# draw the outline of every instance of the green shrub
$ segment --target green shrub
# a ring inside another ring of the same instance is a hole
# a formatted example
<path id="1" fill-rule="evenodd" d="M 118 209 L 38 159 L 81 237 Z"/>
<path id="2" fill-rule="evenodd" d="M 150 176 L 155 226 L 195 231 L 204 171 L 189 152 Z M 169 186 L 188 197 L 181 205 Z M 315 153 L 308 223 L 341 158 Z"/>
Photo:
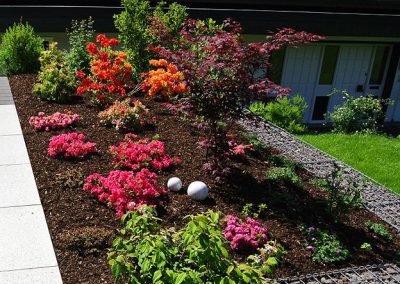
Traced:
<path id="1" fill-rule="evenodd" d="M 114 22 L 116 27 L 119 32 L 119 39 L 121 40 L 124 50 L 127 52 L 129 61 L 132 65 L 137 75 L 147 70 L 149 66 L 149 61 L 151 58 L 151 53 L 146 49 L 150 45 L 157 45 L 158 38 L 157 33 L 152 33 L 150 30 L 150 21 L 151 17 L 157 17 L 165 27 L 168 27 L 168 32 L 172 34 L 177 34 L 180 29 L 182 23 L 187 17 L 186 7 L 175 3 L 169 5 L 167 13 L 163 8 L 166 3 L 162 1 L 158 3 L 156 8 L 153 12 L 151 9 L 150 1 L 144 0 L 122 0 L 122 4 L 125 10 L 119 14 L 114 16 Z"/>
<path id="2" fill-rule="evenodd" d="M 8 28 L 1 39 L 0 50 L 0 72 L 4 73 L 7 75 L 35 73 L 39 70 L 40 66 L 39 59 L 40 54 L 43 49 L 43 41 L 40 37 L 35 35 L 33 27 L 28 24 L 14 23 L 14 25 Z"/>
<path id="3" fill-rule="evenodd" d="M 384 226 L 384 225 L 370 221 L 366 221 L 364 224 L 367 229 L 380 237 L 387 241 L 391 241 L 393 238 L 393 236 L 388 232 Z"/>
<path id="4" fill-rule="evenodd" d="M 343 95 L 344 101 L 343 105 L 336 106 L 333 112 L 327 114 L 327 119 L 332 122 L 335 132 L 351 133 L 360 132 L 374 133 L 378 131 L 384 120 L 383 103 L 389 103 L 372 97 L 370 96 L 355 98 L 350 95 L 345 91 L 339 92 Z"/>
<path id="5" fill-rule="evenodd" d="M 109 260 L 116 283 L 224 283 L 260 283 L 264 280 L 261 270 L 244 263 L 239 264 L 229 254 L 229 244 L 223 235 L 222 229 L 220 225 L 222 218 L 220 214 L 210 211 L 204 215 L 190 216 L 189 221 L 185 227 L 176 232 L 174 229 L 166 229 L 160 228 L 159 219 L 155 217 L 155 209 L 147 206 L 141 206 L 140 211 L 128 212 L 122 219 L 125 227 L 119 231 L 120 235 L 113 242 L 113 247 L 109 255 Z"/>
<path id="6" fill-rule="evenodd" d="M 303 187 L 302 186 L 302 181 L 301 179 L 295 172 L 291 167 L 276 167 L 267 172 L 267 179 L 272 182 L 277 182 L 282 181 L 289 184 L 299 188 Z"/>
<path id="7" fill-rule="evenodd" d="M 49 51 L 43 51 L 40 57 L 41 66 L 37 81 L 33 88 L 33 93 L 43 100 L 58 102 L 67 102 L 71 100 L 73 94 L 76 90 L 76 86 L 75 75 L 67 64 L 65 58 L 65 52 L 57 49 L 57 43 L 51 43 Z"/>
<path id="8" fill-rule="evenodd" d="M 293 97 L 286 97 L 278 98 L 274 101 L 267 103 L 259 102 L 255 102 L 250 105 L 250 111 L 255 114 L 260 116 L 266 120 L 271 122 L 293 133 L 301 133 L 305 131 L 305 127 L 303 123 L 303 115 L 308 106 L 303 97 L 297 95 Z"/>
<path id="9" fill-rule="evenodd" d="M 90 56 L 86 49 L 86 45 L 91 42 L 92 42 L 94 34 L 93 24 L 94 22 L 90 16 L 88 19 L 84 19 L 80 21 L 74 20 L 72 21 L 70 30 L 68 31 L 69 43 L 70 50 L 66 56 L 68 64 L 74 72 L 81 70 L 85 72 L 90 69 Z"/>
<path id="10" fill-rule="evenodd" d="M 255 219 L 258 218 L 266 212 L 267 206 L 265 203 L 261 203 L 257 205 L 253 205 L 252 203 L 247 203 L 243 206 L 242 211 L 242 213 L 244 217 L 251 217 Z"/>

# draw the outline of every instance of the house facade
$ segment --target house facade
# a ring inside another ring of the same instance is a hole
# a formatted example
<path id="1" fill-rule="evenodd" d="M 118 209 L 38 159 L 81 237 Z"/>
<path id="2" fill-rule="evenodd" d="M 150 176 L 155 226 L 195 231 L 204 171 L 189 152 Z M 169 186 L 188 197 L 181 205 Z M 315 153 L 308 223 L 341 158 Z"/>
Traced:
<path id="1" fill-rule="evenodd" d="M 290 27 L 326 36 L 326 41 L 297 48 L 288 48 L 275 54 L 273 60 L 274 67 L 273 78 L 276 82 L 303 96 L 310 105 L 304 116 L 305 123 L 319 124 L 324 122 L 324 114 L 342 102 L 341 95 L 326 96 L 336 89 L 343 90 L 356 97 L 370 95 L 385 99 L 391 99 L 395 102 L 386 109 L 386 122 L 400 122 L 400 1 L 394 0 L 313 0 L 222 0 L 216 1 L 204 0 L 176 1 L 188 6 L 190 17 L 201 18 L 211 17 L 219 21 L 229 17 L 241 22 L 248 40 L 259 40 L 268 32 L 284 27 Z M 25 0 L 0 2 L 0 34 L 8 26 L 17 21 L 28 21 L 46 41 L 58 41 L 60 47 L 67 47 L 67 38 L 65 31 L 72 19 L 82 19 L 90 16 L 94 18 L 96 32 L 115 33 L 112 15 L 121 11 L 120 0 L 63 0 L 40 0 L 34 2 Z"/>

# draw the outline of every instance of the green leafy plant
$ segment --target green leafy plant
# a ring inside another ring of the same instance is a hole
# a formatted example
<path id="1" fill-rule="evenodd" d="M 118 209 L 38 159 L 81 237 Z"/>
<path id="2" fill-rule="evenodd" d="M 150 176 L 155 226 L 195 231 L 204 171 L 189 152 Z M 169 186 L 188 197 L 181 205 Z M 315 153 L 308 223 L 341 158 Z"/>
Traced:
<path id="1" fill-rule="evenodd" d="M 40 60 L 41 66 L 37 81 L 33 88 L 33 93 L 43 100 L 53 101 L 62 103 L 70 101 L 75 93 L 76 85 L 75 75 L 68 65 L 65 59 L 65 52 L 57 49 L 57 43 L 52 43 L 49 50 L 41 52 Z"/>
<path id="2" fill-rule="evenodd" d="M 0 51 L 0 71 L 8 75 L 35 73 L 40 69 L 39 57 L 43 48 L 43 41 L 39 36 L 35 35 L 33 27 L 28 24 L 19 23 L 15 23 L 7 29 L 1 38 Z"/>
<path id="3" fill-rule="evenodd" d="M 113 241 L 113 247 L 109 255 L 109 260 L 116 283 L 225 283 L 261 283 L 264 279 L 260 270 L 245 263 L 237 263 L 228 252 L 229 244 L 224 237 L 220 225 L 223 217 L 218 213 L 210 211 L 205 214 L 188 217 L 189 221 L 185 227 L 176 232 L 173 228 L 167 229 L 160 228 L 159 221 L 153 208 L 146 206 L 142 206 L 139 211 L 129 212 L 121 218 L 125 227 L 119 231 L 120 236 Z"/>
<path id="4" fill-rule="evenodd" d="M 150 1 L 144 0 L 122 0 L 122 4 L 125 9 L 119 14 L 114 16 L 114 22 L 115 26 L 119 32 L 119 38 L 123 45 L 124 50 L 127 52 L 129 61 L 135 69 L 137 75 L 148 69 L 151 56 L 151 52 L 146 48 L 150 45 L 159 45 L 158 41 L 161 41 L 160 34 L 167 32 L 162 29 L 162 33 L 157 32 L 157 20 L 164 25 L 162 26 L 168 27 L 167 33 L 173 35 L 177 35 L 180 30 L 182 23 L 187 17 L 186 7 L 175 3 L 169 5 L 166 13 L 164 10 L 165 2 L 160 1 L 153 12 L 151 8 Z"/>
<path id="5" fill-rule="evenodd" d="M 275 166 L 293 168 L 291 169 L 298 170 L 304 169 L 304 166 L 300 163 L 281 155 L 270 154 L 268 157 L 268 161 L 275 165 Z"/>
<path id="6" fill-rule="evenodd" d="M 75 72 L 81 70 L 87 72 L 90 68 L 90 56 L 86 48 L 87 44 L 91 42 L 93 39 L 95 31 L 93 28 L 94 21 L 90 16 L 88 19 L 84 19 L 80 21 L 76 20 L 72 20 L 71 27 L 68 31 L 69 43 L 70 50 L 66 55 L 67 62 L 71 69 Z"/>
<path id="7" fill-rule="evenodd" d="M 240 135 L 247 141 L 246 144 L 251 144 L 255 150 L 261 153 L 262 153 L 268 150 L 269 149 L 267 145 L 255 136 L 250 134 L 246 132 L 240 132 Z"/>
<path id="8" fill-rule="evenodd" d="M 248 203 L 243 206 L 242 211 L 243 216 L 246 217 L 258 218 L 263 214 L 264 214 L 267 208 L 267 206 L 265 203 L 261 203 L 255 206 L 255 205 L 251 203 Z"/>
<path id="9" fill-rule="evenodd" d="M 80 189 L 84 186 L 85 177 L 81 168 L 77 167 L 73 167 L 75 168 L 68 168 L 62 173 L 56 174 L 55 179 L 55 183 L 60 187 L 64 189 L 72 190 L 73 189 Z"/>
<path id="10" fill-rule="evenodd" d="M 385 100 L 380 100 L 375 98 L 371 95 L 364 97 L 355 98 L 345 91 L 339 91 L 337 90 L 330 95 L 340 94 L 344 97 L 344 102 L 342 105 L 336 106 L 333 112 L 327 114 L 327 119 L 332 122 L 335 132 L 352 133 L 360 132 L 369 133 L 376 133 L 382 126 L 385 116 L 382 105 L 391 103 L 391 101 Z"/>
<path id="11" fill-rule="evenodd" d="M 330 234 L 326 231 L 318 228 L 312 227 L 306 228 L 303 224 L 299 228 L 303 233 L 307 235 L 307 244 L 306 248 L 311 251 L 312 255 L 312 259 L 314 262 L 325 263 L 331 263 L 346 260 L 349 254 L 349 251 L 343 247 L 343 246 L 334 234 Z"/>
<path id="12" fill-rule="evenodd" d="M 260 116 L 266 120 L 271 122 L 293 133 L 301 133 L 305 131 L 305 127 L 303 123 L 303 115 L 308 106 L 303 97 L 299 95 L 292 97 L 289 96 L 277 98 L 277 99 L 268 103 L 260 102 L 255 102 L 251 104 L 249 108 L 251 112 L 255 114 Z"/>
<path id="13" fill-rule="evenodd" d="M 302 187 L 302 181 L 301 179 L 295 172 L 292 167 L 277 167 L 268 171 L 266 175 L 268 180 L 272 182 L 277 182 L 282 181 L 286 183 L 294 186 L 300 188 Z"/>
<path id="14" fill-rule="evenodd" d="M 387 241 L 391 241 L 393 238 L 393 236 L 388 232 L 383 224 L 376 223 L 369 220 L 364 223 L 364 224 L 367 229 L 371 232 L 382 238 Z"/>
<path id="15" fill-rule="evenodd" d="M 353 178 L 349 176 L 347 182 L 344 178 L 344 174 L 340 167 L 337 163 L 332 164 L 334 167 L 332 171 L 326 178 L 326 184 L 325 188 L 328 192 L 327 203 L 327 212 L 337 221 L 346 217 L 350 209 L 360 207 L 362 204 L 362 199 L 361 192 L 362 184 L 357 183 Z"/>
<path id="16" fill-rule="evenodd" d="M 365 242 L 361 244 L 360 248 L 367 251 L 372 251 L 372 246 L 368 243 Z"/>
<path id="17" fill-rule="evenodd" d="M 260 269 L 263 274 L 270 274 L 274 273 L 285 253 L 284 248 L 275 241 L 268 241 L 263 247 L 258 250 L 259 254 L 250 255 L 248 258 L 249 263 L 254 267 Z"/>

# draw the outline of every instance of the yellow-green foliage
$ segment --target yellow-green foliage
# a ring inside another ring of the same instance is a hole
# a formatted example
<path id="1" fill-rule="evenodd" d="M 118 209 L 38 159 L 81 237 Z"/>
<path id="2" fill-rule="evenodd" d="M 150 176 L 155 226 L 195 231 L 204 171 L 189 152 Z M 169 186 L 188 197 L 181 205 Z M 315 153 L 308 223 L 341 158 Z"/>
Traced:
<path id="1" fill-rule="evenodd" d="M 44 100 L 59 102 L 66 102 L 71 99 L 76 90 L 75 75 L 67 64 L 65 58 L 65 53 L 62 51 L 57 49 L 57 43 L 53 43 L 48 51 L 43 51 L 39 59 L 41 64 L 41 66 L 37 82 L 34 86 L 33 91 L 38 97 Z"/>

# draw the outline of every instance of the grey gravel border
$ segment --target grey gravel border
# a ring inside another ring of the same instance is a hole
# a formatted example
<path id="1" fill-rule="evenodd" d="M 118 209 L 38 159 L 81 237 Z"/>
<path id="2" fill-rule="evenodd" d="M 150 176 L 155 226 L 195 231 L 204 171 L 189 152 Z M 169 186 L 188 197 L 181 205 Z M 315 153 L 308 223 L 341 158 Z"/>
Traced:
<path id="1" fill-rule="evenodd" d="M 335 163 L 343 170 L 345 179 L 348 182 L 352 181 L 362 186 L 362 197 L 366 208 L 381 218 L 400 232 L 400 196 L 391 192 L 386 188 L 371 178 L 304 141 L 296 137 L 285 130 L 270 123 L 258 117 L 253 116 L 240 120 L 239 123 L 247 132 L 253 135 L 266 144 L 276 149 L 286 156 L 297 162 L 302 164 L 304 168 L 318 177 L 323 178 L 329 175 L 334 168 Z M 313 284 L 322 283 L 355 283 L 400 283 L 400 268 L 393 264 L 384 264 L 382 265 L 376 265 L 356 267 L 352 267 L 340 270 L 288 278 L 280 279 L 280 283 L 296 283 L 294 284 L 307 283 Z"/>

